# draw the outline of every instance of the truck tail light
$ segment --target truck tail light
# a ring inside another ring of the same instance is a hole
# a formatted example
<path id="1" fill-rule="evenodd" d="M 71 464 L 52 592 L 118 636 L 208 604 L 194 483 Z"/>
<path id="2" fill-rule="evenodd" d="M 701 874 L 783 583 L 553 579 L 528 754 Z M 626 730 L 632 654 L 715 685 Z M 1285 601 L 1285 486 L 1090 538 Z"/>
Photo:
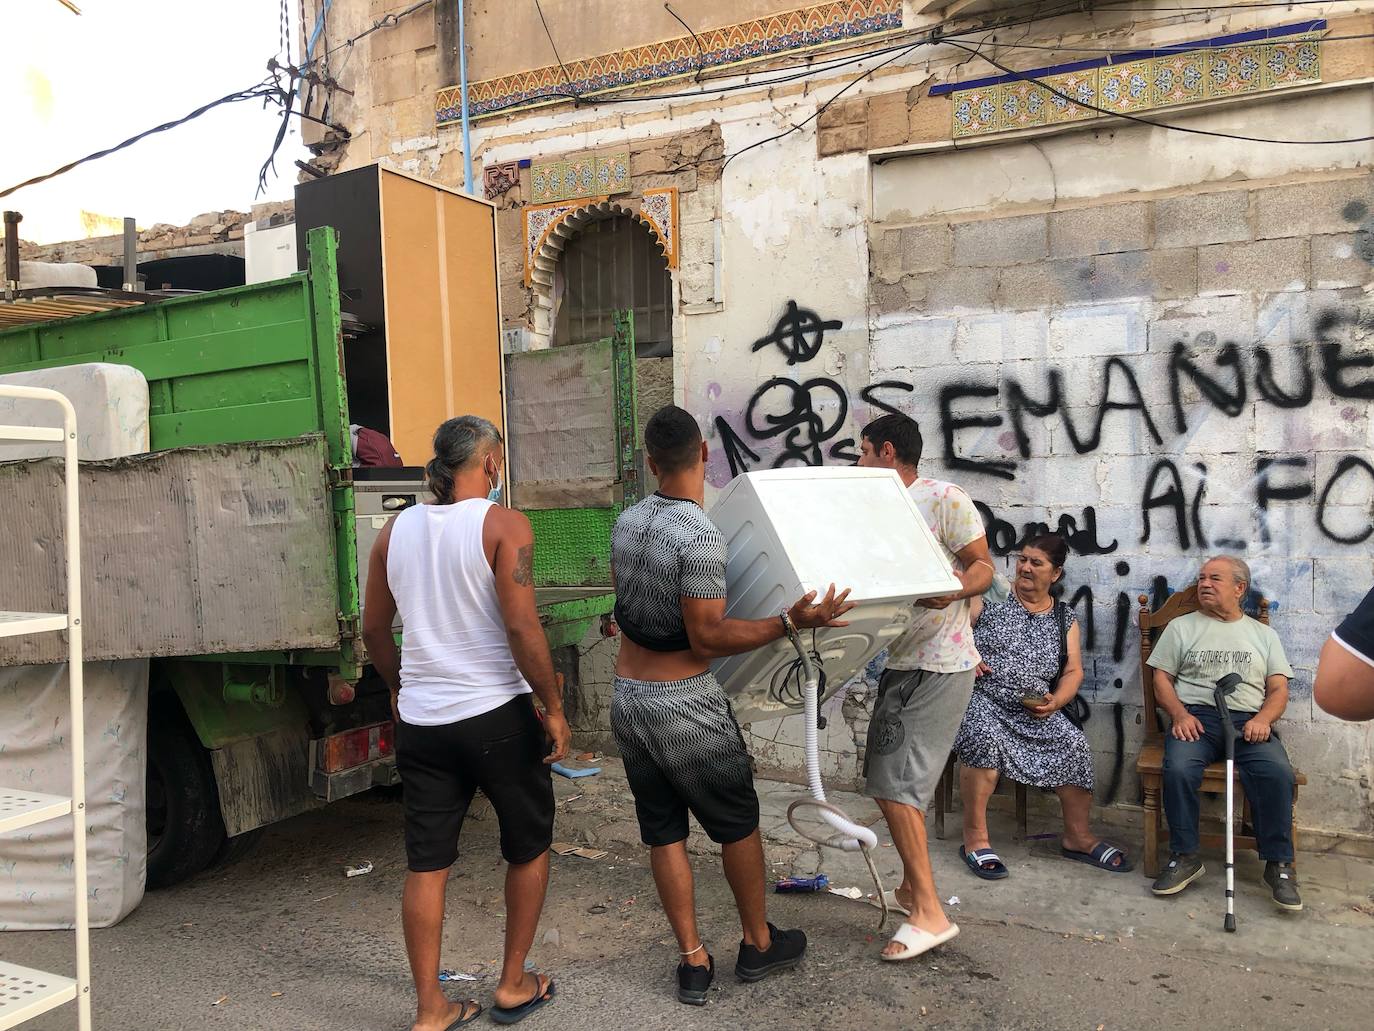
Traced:
<path id="1" fill-rule="evenodd" d="M 318 752 L 323 771 L 332 774 L 380 759 L 391 757 L 394 753 L 394 726 L 388 721 L 332 735 L 324 739 Z"/>

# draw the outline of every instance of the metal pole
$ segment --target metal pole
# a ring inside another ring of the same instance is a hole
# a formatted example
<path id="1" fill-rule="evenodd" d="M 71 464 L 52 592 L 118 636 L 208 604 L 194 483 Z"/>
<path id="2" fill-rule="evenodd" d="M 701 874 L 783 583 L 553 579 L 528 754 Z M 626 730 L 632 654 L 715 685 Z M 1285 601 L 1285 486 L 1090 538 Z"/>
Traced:
<path id="1" fill-rule="evenodd" d="M 474 184 L 471 149 L 465 30 L 464 0 L 458 0 L 459 40 L 459 53 L 462 139 L 465 189 L 469 195 L 474 195 Z"/>
<path id="2" fill-rule="evenodd" d="M 72 799 L 75 899 L 75 927 L 77 951 L 77 990 L 78 1024 L 80 1031 L 90 1031 L 92 1025 L 90 967 L 86 824 L 87 820 L 84 747 L 84 698 L 80 542 L 78 495 L 79 472 L 76 415 L 70 401 L 59 395 L 64 414 L 65 442 L 65 528 L 67 547 L 67 601 L 69 658 L 68 662 L 71 721 Z"/>
<path id="3" fill-rule="evenodd" d="M 18 211 L 5 211 L 2 216 L 5 229 L 4 258 L 5 290 L 17 289 L 20 273 L 18 224 L 22 221 L 23 216 Z"/>
<path id="4" fill-rule="evenodd" d="M 137 253 L 138 235 L 134 218 L 126 217 L 123 222 L 123 290 L 128 291 L 134 291 L 138 290 L 137 269 Z"/>

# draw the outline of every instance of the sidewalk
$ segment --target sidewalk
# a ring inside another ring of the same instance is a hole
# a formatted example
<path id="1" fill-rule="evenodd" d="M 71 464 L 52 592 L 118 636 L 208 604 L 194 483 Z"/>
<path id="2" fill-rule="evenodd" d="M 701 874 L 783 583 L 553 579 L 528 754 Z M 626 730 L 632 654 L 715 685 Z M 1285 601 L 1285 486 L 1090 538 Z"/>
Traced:
<path id="1" fill-rule="evenodd" d="M 1059 856 L 1058 821 L 1032 815 L 1027 842 L 1012 841 L 1013 823 L 1008 814 L 989 813 L 994 846 L 1012 872 L 1000 882 L 979 881 L 958 858 L 960 818 L 957 810 L 948 816 L 946 840 L 931 838 L 932 862 L 941 898 L 960 900 L 947 908 L 953 920 L 1027 927 L 1097 943 L 1146 946 L 1163 952 L 1288 961 L 1311 969 L 1342 970 L 1360 981 L 1368 981 L 1374 928 L 1374 861 L 1332 854 L 1300 853 L 1298 874 L 1306 909 L 1297 915 L 1278 910 L 1260 878 L 1264 865 L 1252 851 L 1236 853 L 1236 934 L 1223 933 L 1225 856 L 1207 853 L 1205 876 L 1177 897 L 1162 899 L 1151 894 L 1140 863 L 1139 831 L 1125 824 L 1105 830 L 1105 836 L 1124 844 L 1137 861 L 1134 872 L 1114 875 Z M 597 777 L 559 783 L 559 837 L 622 850 L 639 847 L 633 804 L 618 760 L 597 759 L 604 772 Z M 787 806 L 807 793 L 803 786 L 759 779 L 758 786 L 768 858 L 777 877 L 826 873 L 833 887 L 855 886 L 870 894 L 873 883 L 861 856 L 820 847 L 795 834 L 787 820 Z M 863 796 L 836 791 L 828 796 L 856 821 L 876 828 L 880 844 L 874 861 L 885 887 L 895 887 L 901 880 L 901 864 L 875 804 Z M 714 857 L 719 850 L 694 825 L 689 850 Z"/>
<path id="2" fill-rule="evenodd" d="M 1255 883 L 1255 860 L 1243 861 L 1236 935 L 1223 934 L 1221 865 L 1211 862 L 1206 880 L 1173 901 L 1153 899 L 1141 874 L 1112 875 L 1055 857 L 1050 839 L 1012 846 L 1004 820 L 994 824 L 997 845 L 1013 875 L 996 885 L 978 881 L 959 863 L 953 838 L 934 846 L 938 886 L 962 932 L 953 942 L 908 964 L 881 963 L 876 909 L 829 894 L 768 895 L 768 915 L 778 926 L 805 928 L 811 944 L 801 967 L 753 986 L 732 976 L 739 929 L 716 847 L 700 835 L 691 839 L 701 931 L 719 966 L 709 1003 L 700 1010 L 681 1006 L 672 994 L 676 948 L 659 905 L 619 762 L 600 759 L 601 775 L 575 780 L 556 779 L 556 839 L 605 848 L 601 857 L 553 856 L 551 887 L 530 960 L 558 979 L 558 1002 L 521 1025 L 533 1031 L 642 1031 L 646 1028 L 861 1031 L 1135 1031 L 1296 1027 L 1365 1031 L 1374 1002 L 1369 944 L 1374 940 L 1374 863 L 1304 854 L 1301 867 L 1308 911 L 1280 914 Z M 407 1031 L 415 1004 L 398 912 L 406 868 L 400 807 L 393 793 L 371 792 L 273 826 L 250 856 L 149 896 L 124 922 L 92 934 L 96 1027 L 148 1031 Z M 442 965 L 474 978 L 448 985 L 449 994 L 490 1002 L 499 966 L 504 907 L 496 822 L 488 805 L 474 804 L 449 884 Z M 786 826 L 786 808 L 802 791 L 793 785 L 759 781 L 771 875 L 810 874 L 820 862 L 837 887 L 870 885 L 861 857 L 815 848 Z M 0 934 L 0 956 L 61 973 L 72 963 L 69 932 Z M 64 1007 L 24 1027 L 39 1031 L 71 1031 L 75 1019 Z M 877 817 L 871 802 L 838 793 L 834 800 L 859 819 Z M 880 846 L 876 859 L 889 886 L 898 880 L 895 850 Z M 373 873 L 349 880 L 344 866 L 373 862 Z M 1055 829 L 1036 821 L 1032 834 Z"/>

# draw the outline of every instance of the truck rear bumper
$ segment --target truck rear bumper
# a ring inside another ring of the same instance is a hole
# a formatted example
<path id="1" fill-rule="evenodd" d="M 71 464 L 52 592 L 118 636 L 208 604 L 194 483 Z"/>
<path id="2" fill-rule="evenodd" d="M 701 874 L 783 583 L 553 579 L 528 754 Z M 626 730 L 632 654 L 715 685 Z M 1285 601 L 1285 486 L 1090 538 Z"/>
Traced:
<path id="1" fill-rule="evenodd" d="M 374 786 L 390 786 L 399 782 L 394 753 L 394 723 L 387 721 L 310 741 L 309 785 L 314 795 L 323 802 L 331 802 L 369 789 Z"/>

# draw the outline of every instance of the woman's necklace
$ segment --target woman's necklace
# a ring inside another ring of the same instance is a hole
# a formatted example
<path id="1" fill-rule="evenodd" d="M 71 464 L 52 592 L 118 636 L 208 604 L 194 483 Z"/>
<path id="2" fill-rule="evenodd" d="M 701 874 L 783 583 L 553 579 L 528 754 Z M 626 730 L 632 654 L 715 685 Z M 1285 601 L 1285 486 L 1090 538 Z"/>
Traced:
<path id="1" fill-rule="evenodd" d="M 1038 614 L 1049 611 L 1054 606 L 1053 598 L 1047 598 L 1046 602 L 1043 606 L 1035 608 L 1031 607 L 1018 591 L 1016 595 L 1018 601 L 1028 614 Z"/>

